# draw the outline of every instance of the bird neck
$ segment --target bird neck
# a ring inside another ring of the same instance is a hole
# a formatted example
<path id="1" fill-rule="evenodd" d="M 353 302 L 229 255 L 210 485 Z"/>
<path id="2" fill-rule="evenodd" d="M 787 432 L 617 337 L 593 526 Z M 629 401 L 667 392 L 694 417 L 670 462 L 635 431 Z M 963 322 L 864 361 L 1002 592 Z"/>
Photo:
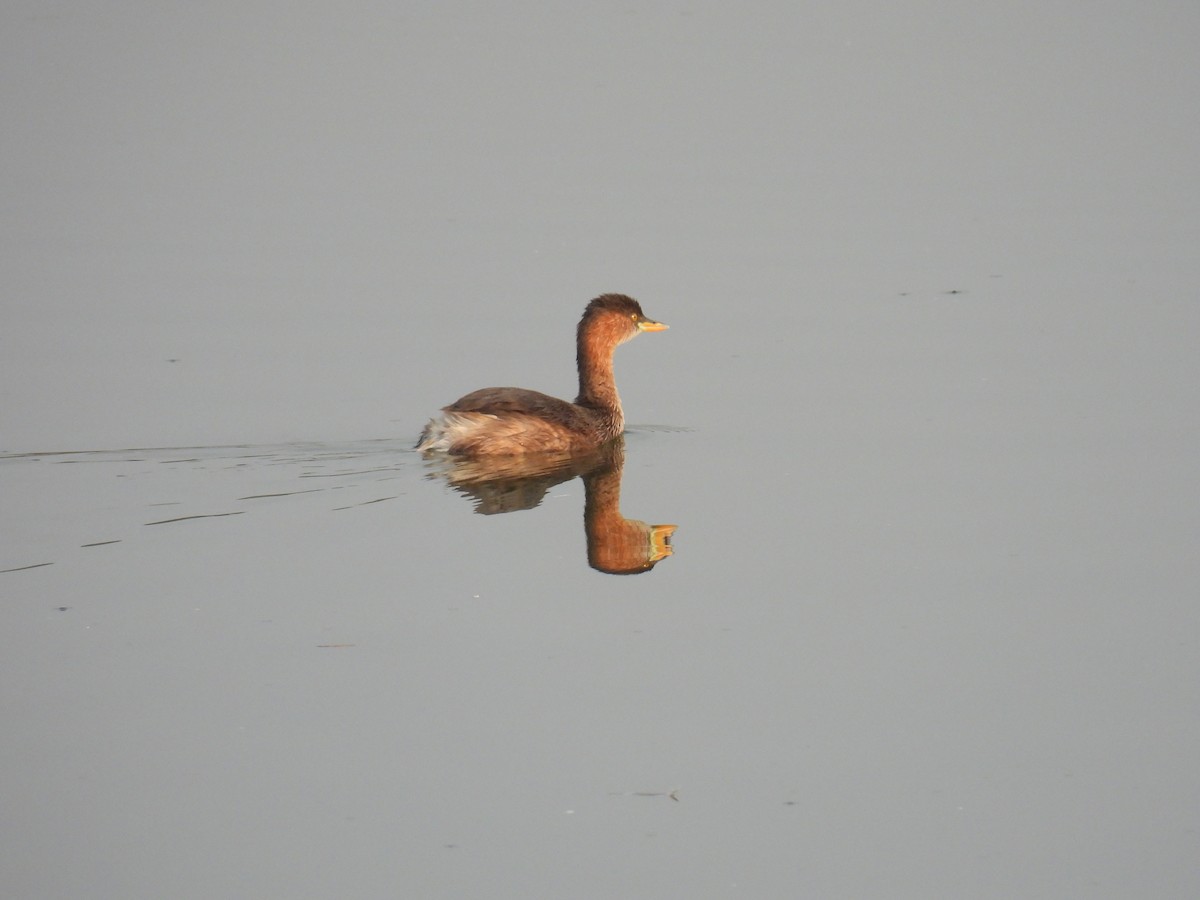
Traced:
<path id="1" fill-rule="evenodd" d="M 623 414 L 613 372 L 613 346 L 598 346 L 592 341 L 581 339 L 578 344 L 577 361 L 579 380 L 579 394 L 575 402 L 578 405 L 602 411 L 613 417 L 618 425 L 623 427 Z"/>

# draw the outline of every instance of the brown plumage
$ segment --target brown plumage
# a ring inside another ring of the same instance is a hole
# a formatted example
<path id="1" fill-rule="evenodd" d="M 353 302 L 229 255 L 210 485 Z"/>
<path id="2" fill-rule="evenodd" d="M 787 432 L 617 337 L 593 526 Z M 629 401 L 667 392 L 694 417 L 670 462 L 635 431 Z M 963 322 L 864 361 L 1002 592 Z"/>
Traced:
<path id="1" fill-rule="evenodd" d="M 442 416 L 427 423 L 416 449 L 422 451 L 439 450 L 462 456 L 511 455 L 539 452 L 587 452 L 622 433 L 625 421 L 614 381 L 612 359 L 615 348 L 643 331 L 662 331 L 668 327 L 645 317 L 637 301 L 620 294 L 605 294 L 590 302 L 577 328 L 577 364 L 579 376 L 579 393 L 574 404 L 536 391 L 509 387 L 487 388 L 470 393 L 442 409 Z"/>

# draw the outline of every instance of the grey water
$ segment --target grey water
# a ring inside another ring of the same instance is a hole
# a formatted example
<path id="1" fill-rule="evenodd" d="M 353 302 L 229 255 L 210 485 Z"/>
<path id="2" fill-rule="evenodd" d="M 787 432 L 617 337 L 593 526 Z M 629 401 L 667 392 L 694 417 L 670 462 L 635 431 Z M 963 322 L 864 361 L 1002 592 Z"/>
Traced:
<path id="1" fill-rule="evenodd" d="M 1200 240 L 1198 10 L 1184 4 L 669 4 L 583 9 L 541 4 L 130 4 L 107 9 L 13 1 L 0 10 L 0 261 L 0 717 L 0 891 L 7 897 L 1195 897 L 1200 888 L 1199 416 Z M 409 449 L 436 408 L 477 387 L 508 384 L 574 396 L 573 328 L 588 299 L 609 290 L 631 294 L 671 329 L 621 346 L 615 364 L 629 428 L 618 458 L 488 483 Z"/>

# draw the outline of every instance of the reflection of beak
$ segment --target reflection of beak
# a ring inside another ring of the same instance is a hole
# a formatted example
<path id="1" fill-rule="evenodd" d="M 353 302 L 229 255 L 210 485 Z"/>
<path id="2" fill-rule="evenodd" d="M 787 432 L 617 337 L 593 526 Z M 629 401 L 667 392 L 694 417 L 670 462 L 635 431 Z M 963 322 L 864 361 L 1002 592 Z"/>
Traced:
<path id="1" fill-rule="evenodd" d="M 654 563 L 672 554 L 673 550 L 670 544 L 670 538 L 678 526 L 673 524 L 650 525 L 650 537 L 651 551 L 649 562 Z"/>
<path id="2" fill-rule="evenodd" d="M 640 331 L 653 332 L 667 330 L 669 326 L 663 323 L 647 319 L 642 319 L 638 321 L 637 327 Z"/>

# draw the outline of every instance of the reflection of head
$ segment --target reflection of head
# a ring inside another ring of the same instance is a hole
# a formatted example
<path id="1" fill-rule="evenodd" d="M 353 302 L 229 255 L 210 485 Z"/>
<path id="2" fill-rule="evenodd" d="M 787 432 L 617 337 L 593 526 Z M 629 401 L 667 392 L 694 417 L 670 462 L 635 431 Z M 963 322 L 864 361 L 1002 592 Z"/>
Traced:
<path id="1" fill-rule="evenodd" d="M 613 442 L 611 452 L 603 462 L 583 475 L 585 486 L 585 508 L 584 513 L 589 565 L 600 572 L 625 575 L 646 573 L 660 560 L 673 553 L 669 539 L 676 529 L 676 525 L 649 525 L 642 521 L 623 518 L 619 507 L 624 455 L 623 438 Z"/>
<path id="2" fill-rule="evenodd" d="M 649 525 L 637 520 L 621 519 L 617 528 L 596 529 L 595 539 L 589 531 L 588 550 L 588 562 L 591 567 L 606 574 L 625 575 L 641 574 L 652 569 L 657 562 L 673 553 L 669 539 L 678 526 L 669 524 L 659 525 Z"/>

